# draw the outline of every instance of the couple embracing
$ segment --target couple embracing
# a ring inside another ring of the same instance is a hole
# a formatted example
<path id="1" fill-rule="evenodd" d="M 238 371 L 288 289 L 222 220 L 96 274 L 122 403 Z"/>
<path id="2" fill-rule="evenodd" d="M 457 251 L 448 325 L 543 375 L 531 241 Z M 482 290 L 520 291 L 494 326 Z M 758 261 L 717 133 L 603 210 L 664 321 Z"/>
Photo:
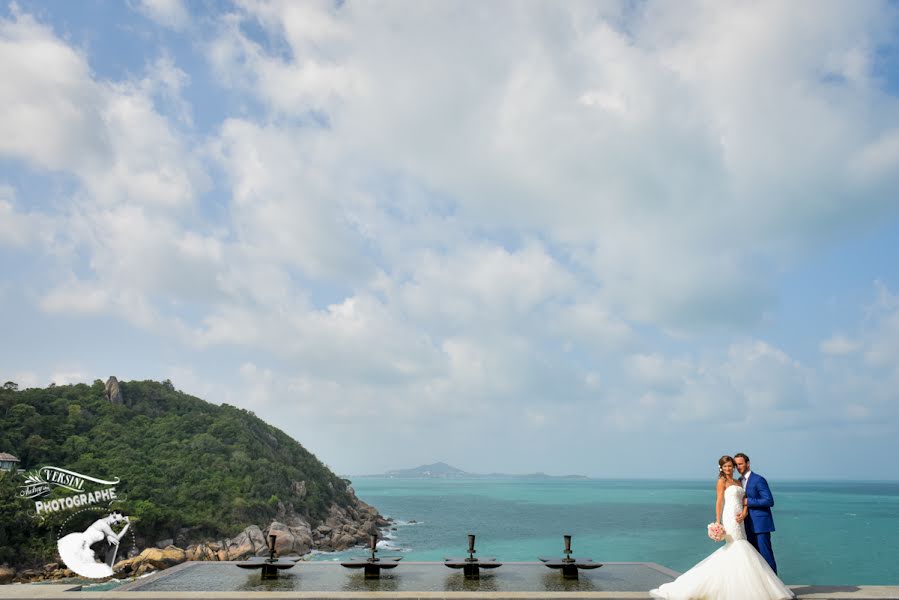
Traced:
<path id="1" fill-rule="evenodd" d="M 770 508 L 774 505 L 773 496 L 765 478 L 751 471 L 749 457 L 739 452 L 734 457 L 722 456 L 719 461 L 719 475 L 717 483 L 716 524 L 723 526 L 726 544 L 673 581 L 649 592 L 655 598 L 670 600 L 787 600 L 796 597 L 777 577 L 777 568 L 771 545 L 771 532 L 775 530 Z M 741 476 L 740 482 L 734 479 L 735 469 Z"/>

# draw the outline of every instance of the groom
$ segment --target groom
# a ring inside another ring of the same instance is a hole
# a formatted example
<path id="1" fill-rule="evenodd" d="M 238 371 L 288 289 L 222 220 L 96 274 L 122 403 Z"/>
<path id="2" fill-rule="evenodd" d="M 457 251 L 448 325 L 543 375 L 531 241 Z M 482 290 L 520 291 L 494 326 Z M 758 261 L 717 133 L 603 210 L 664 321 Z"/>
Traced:
<path id="1" fill-rule="evenodd" d="M 751 471 L 749 457 L 743 453 L 738 453 L 734 455 L 735 465 L 741 476 L 741 481 L 745 492 L 744 503 L 749 509 L 748 517 L 745 522 L 745 527 L 748 541 L 754 546 L 776 574 L 777 568 L 771 544 L 771 534 L 775 529 L 771 509 L 774 504 L 773 496 L 767 482 L 764 477 Z"/>

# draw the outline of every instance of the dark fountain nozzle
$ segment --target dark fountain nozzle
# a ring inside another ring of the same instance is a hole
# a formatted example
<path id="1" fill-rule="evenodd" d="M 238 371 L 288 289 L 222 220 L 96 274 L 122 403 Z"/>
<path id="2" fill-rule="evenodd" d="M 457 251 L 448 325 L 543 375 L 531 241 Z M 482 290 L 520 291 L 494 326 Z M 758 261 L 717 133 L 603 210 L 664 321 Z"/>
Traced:
<path id="1" fill-rule="evenodd" d="M 377 559 L 375 555 L 378 552 L 377 547 L 378 537 L 376 533 L 375 533 L 370 536 L 370 540 L 371 560 L 376 561 Z"/>
<path id="2" fill-rule="evenodd" d="M 278 570 L 293 568 L 294 562 L 290 561 L 276 559 L 276 535 L 271 534 L 266 541 L 269 551 L 269 558 L 265 559 L 257 558 L 251 558 L 250 560 L 238 562 L 237 567 L 244 569 L 261 569 L 261 577 L 263 580 L 270 579 L 278 579 Z"/>
<path id="3" fill-rule="evenodd" d="M 494 569 L 502 566 L 492 557 L 482 557 L 481 559 L 475 558 L 475 540 L 476 536 L 473 534 L 468 534 L 468 557 L 462 558 L 446 558 L 444 563 L 447 567 L 455 569 L 462 569 L 466 580 L 478 580 L 480 577 L 480 569 Z"/>
<path id="4" fill-rule="evenodd" d="M 380 559 L 376 558 L 378 538 L 377 531 L 373 531 L 370 535 L 370 540 L 369 544 L 371 553 L 369 558 L 357 558 L 341 563 L 342 566 L 352 569 L 364 568 L 364 579 L 379 579 L 381 569 L 392 569 L 398 566 L 401 557 L 387 557 Z"/>
<path id="5" fill-rule="evenodd" d="M 564 579 L 578 579 L 578 569 L 585 569 L 589 570 L 601 567 L 602 563 L 594 563 L 592 559 L 588 558 L 573 558 L 571 547 L 571 535 L 567 534 L 563 536 L 564 542 L 564 552 L 565 556 L 561 558 L 547 557 L 541 557 L 540 560 L 549 568 L 561 570 L 562 575 Z"/>

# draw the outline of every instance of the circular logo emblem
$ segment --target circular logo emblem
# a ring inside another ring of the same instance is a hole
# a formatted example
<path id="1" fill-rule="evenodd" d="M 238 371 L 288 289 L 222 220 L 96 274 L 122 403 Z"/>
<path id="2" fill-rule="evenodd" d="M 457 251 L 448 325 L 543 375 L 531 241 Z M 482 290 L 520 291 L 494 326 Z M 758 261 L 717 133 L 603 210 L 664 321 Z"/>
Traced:
<path id="1" fill-rule="evenodd" d="M 133 531 L 130 527 L 130 518 L 118 511 L 111 511 L 107 508 L 91 507 L 79 511 L 69 516 L 60 528 L 57 546 L 61 559 L 70 570 L 85 578 L 100 579 L 111 577 L 116 561 L 127 558 L 127 547 L 136 548 Z M 130 537 L 125 536 L 130 533 Z"/>

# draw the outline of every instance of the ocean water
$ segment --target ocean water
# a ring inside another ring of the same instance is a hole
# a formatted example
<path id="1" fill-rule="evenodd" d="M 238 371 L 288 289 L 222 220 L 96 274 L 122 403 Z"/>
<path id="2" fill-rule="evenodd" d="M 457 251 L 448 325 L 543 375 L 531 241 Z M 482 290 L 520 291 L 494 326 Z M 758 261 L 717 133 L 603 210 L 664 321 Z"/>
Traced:
<path id="1" fill-rule="evenodd" d="M 431 561 L 465 553 L 468 533 L 476 534 L 477 556 L 493 556 L 506 561 L 534 561 L 538 556 L 562 554 L 564 534 L 572 534 L 574 554 L 608 562 L 632 561 L 654 562 L 681 573 L 716 549 L 717 545 L 706 537 L 706 525 L 714 519 L 715 481 L 555 480 L 538 479 L 494 480 L 450 480 L 358 478 L 352 482 L 358 496 L 397 522 L 378 552 L 382 555 L 400 553 L 409 561 Z M 899 482 L 782 482 L 769 480 L 775 497 L 774 517 L 777 529 L 772 538 L 781 578 L 788 584 L 899 585 Z M 360 554 L 359 550 L 341 553 L 317 555 L 317 560 L 331 560 Z"/>

